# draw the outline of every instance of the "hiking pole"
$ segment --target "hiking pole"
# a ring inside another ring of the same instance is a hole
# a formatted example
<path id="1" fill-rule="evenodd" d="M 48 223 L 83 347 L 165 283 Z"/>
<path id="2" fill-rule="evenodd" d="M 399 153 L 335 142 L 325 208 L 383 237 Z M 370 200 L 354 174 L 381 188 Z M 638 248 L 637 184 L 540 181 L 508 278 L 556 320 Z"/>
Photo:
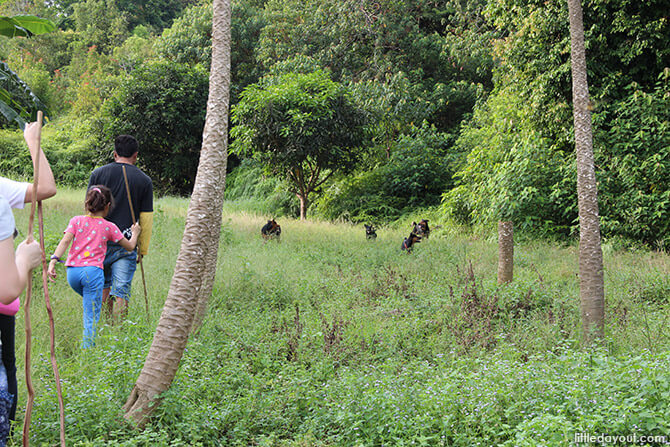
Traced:
<path id="1" fill-rule="evenodd" d="M 122 169 L 124 178 L 125 186 L 127 194 L 129 206 L 131 213 L 131 217 L 134 225 L 137 221 L 134 211 L 127 175 L 125 165 L 122 165 Z M 148 297 L 144 271 L 142 255 L 138 253 L 138 262 L 140 266 L 142 280 L 145 300 L 145 304 L 147 317 L 147 321 L 149 321 L 149 312 Z"/>
<path id="2" fill-rule="evenodd" d="M 28 395 L 26 405 L 23 429 L 23 447 L 29 447 L 29 430 L 34 399 L 34 388 L 32 383 L 31 364 L 31 338 L 32 332 L 30 314 L 32 282 L 32 269 L 29 273 L 26 290 L 26 297 L 24 305 L 25 331 L 25 374 L 26 386 Z M 31 209 L 28 226 L 28 232 L 26 240 L 29 242 L 34 242 L 33 234 L 34 220 L 37 202 L 37 191 L 39 180 L 41 133 L 43 114 L 39 110 L 37 114 L 38 128 L 38 147 L 36 153 L 32 194 L 31 203 Z"/>
<path id="3" fill-rule="evenodd" d="M 43 268 L 42 275 L 43 288 L 50 325 L 50 355 L 55 378 L 59 405 L 60 427 L 60 436 L 61 446 L 65 447 L 64 406 L 58 368 L 55 356 L 55 325 L 48 292 L 47 265 L 46 261 L 42 201 L 37 201 L 41 148 L 41 133 L 43 117 L 43 112 L 39 110 L 37 115 L 38 137 L 36 153 L 31 208 L 27 240 L 33 241 L 33 234 L 35 210 L 37 205 L 40 248 L 42 252 L 42 264 Z M 26 293 L 26 301 L 24 305 L 25 318 L 26 346 L 25 354 L 26 358 L 25 369 L 28 394 L 23 430 L 23 446 L 29 446 L 29 429 L 34 399 L 34 389 L 32 384 L 31 363 L 31 333 L 30 310 L 32 282 L 32 272 L 28 278 L 28 283 Z"/>

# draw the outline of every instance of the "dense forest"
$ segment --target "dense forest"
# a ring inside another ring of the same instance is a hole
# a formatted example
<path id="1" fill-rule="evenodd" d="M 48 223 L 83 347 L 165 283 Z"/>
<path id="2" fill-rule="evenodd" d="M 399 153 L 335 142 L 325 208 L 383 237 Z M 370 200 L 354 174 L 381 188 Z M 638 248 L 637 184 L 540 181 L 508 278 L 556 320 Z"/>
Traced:
<path id="1" fill-rule="evenodd" d="M 355 222 L 388 223 L 409 213 L 425 212 L 442 220 L 488 228 L 500 220 L 511 220 L 521 232 L 551 238 L 572 238 L 577 228 L 576 176 L 571 101 L 570 40 L 565 0 L 237 0 L 233 2 L 232 44 L 231 133 L 226 199 L 247 200 L 259 211 L 274 215 L 304 215 Z M 30 38 L 0 39 L 0 58 L 45 105 L 50 120 L 43 143 L 61 185 L 83 186 L 92 167 L 110 160 L 112 137 L 123 132 L 135 135 L 141 144 L 141 163 L 162 193 L 189 195 L 195 176 L 206 109 L 211 48 L 211 2 L 186 0 L 119 0 L 53 1 L 0 0 L 0 16 L 33 15 L 50 19 L 57 30 Z M 667 0 L 586 0 L 583 4 L 602 232 L 607 240 L 664 250 L 670 246 L 670 66 L 670 25 Z M 5 120 L 0 126 L 1 172 L 29 176 L 28 156 L 15 124 Z M 307 154 L 301 170 L 294 169 L 296 157 Z M 24 93 L 27 111 L 36 99 Z"/>

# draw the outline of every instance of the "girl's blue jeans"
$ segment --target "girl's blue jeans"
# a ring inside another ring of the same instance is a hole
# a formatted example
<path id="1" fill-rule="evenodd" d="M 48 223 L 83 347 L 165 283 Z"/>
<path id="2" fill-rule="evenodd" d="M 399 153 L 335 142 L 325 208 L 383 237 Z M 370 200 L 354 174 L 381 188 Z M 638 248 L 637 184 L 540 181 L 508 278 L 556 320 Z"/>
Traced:
<path id="1" fill-rule="evenodd" d="M 67 267 L 67 278 L 68 282 L 75 292 L 82 296 L 83 310 L 83 333 L 82 348 L 88 348 L 93 346 L 96 334 L 96 327 L 99 322 L 102 302 L 102 296 L 104 281 L 104 274 L 102 268 L 88 266 L 86 267 Z"/>

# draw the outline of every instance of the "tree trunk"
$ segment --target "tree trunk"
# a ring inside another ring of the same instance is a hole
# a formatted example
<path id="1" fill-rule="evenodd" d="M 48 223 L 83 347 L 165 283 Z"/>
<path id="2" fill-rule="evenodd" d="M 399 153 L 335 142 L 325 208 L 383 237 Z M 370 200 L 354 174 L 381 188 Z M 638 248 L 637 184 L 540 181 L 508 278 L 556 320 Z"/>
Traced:
<path id="1" fill-rule="evenodd" d="M 514 252 L 513 229 L 513 223 L 510 221 L 498 221 L 498 246 L 499 250 L 498 267 L 498 282 L 499 284 L 511 282 L 513 280 Z"/>
<path id="2" fill-rule="evenodd" d="M 308 205 L 308 201 L 307 194 L 305 193 L 297 193 L 300 203 L 300 220 L 306 220 L 306 212 Z"/>
<path id="3" fill-rule="evenodd" d="M 579 261 L 580 295 L 583 332 L 585 340 L 589 342 L 604 335 L 604 291 L 603 264 L 600 235 L 599 215 L 592 140 L 591 118 L 589 108 L 589 95 L 587 78 L 582 9 L 580 0 L 568 0 L 570 27 L 574 127 L 577 163 L 577 186 L 580 230 Z"/>
<path id="4" fill-rule="evenodd" d="M 185 229 L 173 276 L 161 317 L 142 371 L 124 407 L 125 419 L 141 426 L 145 424 L 155 407 L 155 400 L 168 389 L 176 373 L 188 339 L 199 298 L 209 288 L 203 278 L 209 278 L 210 270 L 217 268 L 215 262 L 219 239 L 227 156 L 227 135 L 230 75 L 230 25 L 231 15 L 230 0 L 213 0 L 213 29 L 212 62 L 210 78 L 210 89 L 200 162 L 187 214 Z"/>
<path id="5" fill-rule="evenodd" d="M 196 310 L 191 329 L 191 333 L 197 332 L 201 326 L 207 311 L 209 300 L 212 294 L 213 286 L 216 274 L 216 268 L 209 268 L 202 279 L 202 285 L 198 293 Z M 216 266 L 218 258 L 218 240 L 217 243 L 210 244 L 207 256 L 206 263 L 210 266 Z"/>

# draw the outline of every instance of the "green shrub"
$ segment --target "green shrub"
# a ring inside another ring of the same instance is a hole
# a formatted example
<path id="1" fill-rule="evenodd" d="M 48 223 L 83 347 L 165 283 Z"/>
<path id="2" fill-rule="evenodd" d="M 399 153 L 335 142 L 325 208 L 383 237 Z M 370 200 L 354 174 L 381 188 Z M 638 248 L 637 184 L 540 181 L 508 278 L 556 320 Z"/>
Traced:
<path id="1" fill-rule="evenodd" d="M 21 133 L 17 131 L 11 130 L 0 129 L 0 151 L 2 155 L 0 157 L 0 172 L 3 176 L 25 178 L 32 174 L 32 166 L 27 146 Z"/>
<path id="2" fill-rule="evenodd" d="M 394 145 L 391 158 L 387 163 L 370 170 L 332 184 L 315 204 L 317 214 L 328 219 L 337 219 L 342 218 L 355 222 L 381 222 L 393 220 L 412 209 L 439 204 L 442 192 L 452 185 L 452 176 L 457 155 L 452 152 L 450 135 L 438 132 L 435 128 L 424 123 L 421 128 L 415 128 L 411 135 L 402 135 Z"/>
<path id="3" fill-rule="evenodd" d="M 124 78 L 112 96 L 105 101 L 99 115 L 99 145 L 97 149 L 102 156 L 101 161 L 109 162 L 115 136 L 122 134 L 132 134 L 138 141 L 141 153 L 138 165 L 154 180 L 154 190 L 185 195 L 191 192 L 198 165 L 205 119 L 208 90 L 208 77 L 206 71 L 200 66 L 193 67 L 165 61 L 148 61 Z"/>
<path id="4" fill-rule="evenodd" d="M 645 278 L 639 278 L 639 282 L 635 281 L 631 284 L 630 289 L 636 299 L 652 304 L 664 305 L 670 303 L 670 276 L 663 273 L 658 273 L 652 276 L 647 274 Z"/>
<path id="5" fill-rule="evenodd" d="M 670 160 L 670 96 L 667 91 L 670 86 L 670 70 L 666 69 L 654 90 L 645 92 L 635 84 L 629 86 L 628 98 L 615 104 L 608 111 L 595 118 L 598 125 L 596 162 L 602 171 L 598 173 L 600 213 L 602 217 L 602 229 L 604 237 L 615 236 L 644 243 L 658 249 L 670 249 Z"/>
<path id="6" fill-rule="evenodd" d="M 90 137 L 86 135 L 86 123 L 78 121 L 66 121 L 44 128 L 42 135 L 41 146 L 48 159 L 58 185 L 80 187 L 87 185 L 90 172 L 95 168 L 95 159 L 96 153 Z M 21 132 L 13 130 L 0 130 L 0 149 L 2 153 L 0 160 L 0 173 L 5 176 L 17 179 L 30 180 L 33 176 L 33 168 L 28 149 Z"/>
<path id="7" fill-rule="evenodd" d="M 532 128 L 538 124 L 530 119 L 534 110 L 530 110 L 527 100 L 512 89 L 495 91 L 475 112 L 474 118 L 464 126 L 456 145 L 469 151 L 466 162 L 456 174 L 458 186 L 445 192 L 442 207 L 444 215 L 458 222 L 490 225 L 501 219 L 513 220 L 517 229 L 537 236 L 565 238 L 575 234 L 577 229 L 576 160 L 573 153 L 558 149 L 555 141 L 542 136 L 542 131 Z M 660 74 L 657 87 L 646 92 L 636 84 L 629 85 L 627 96 L 602 107 L 594 113 L 594 142 L 602 234 L 604 238 L 621 241 L 626 245 L 641 243 L 657 249 L 665 249 L 670 242 L 670 178 L 667 174 L 670 170 L 670 97 L 667 93 L 670 71 Z"/>
<path id="8" fill-rule="evenodd" d="M 286 181 L 272 176 L 265 175 L 261 166 L 253 160 L 246 159 L 226 177 L 226 202 L 233 202 L 236 207 L 241 207 L 249 211 L 274 216 L 288 215 L 295 216 L 299 214 L 297 203 L 294 196 L 289 191 L 289 186 Z"/>

